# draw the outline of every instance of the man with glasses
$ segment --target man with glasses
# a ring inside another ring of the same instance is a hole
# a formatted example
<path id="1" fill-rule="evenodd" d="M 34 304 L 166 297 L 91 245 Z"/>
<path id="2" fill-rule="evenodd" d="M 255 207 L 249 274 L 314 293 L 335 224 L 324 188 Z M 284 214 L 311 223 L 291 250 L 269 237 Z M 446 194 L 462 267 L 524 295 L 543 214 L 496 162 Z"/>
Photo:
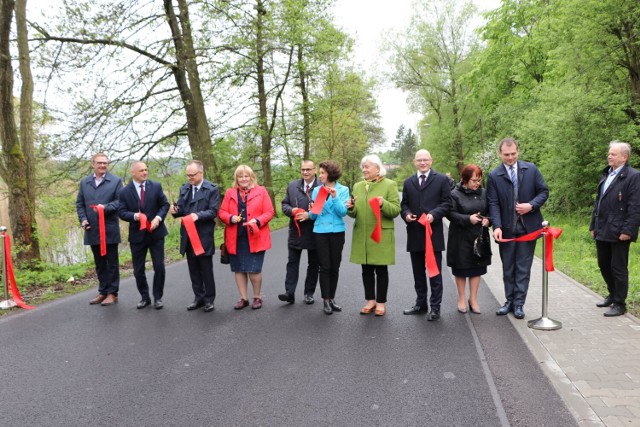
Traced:
<path id="1" fill-rule="evenodd" d="M 110 306 L 116 303 L 118 299 L 119 283 L 119 266 L 118 245 L 121 241 L 118 213 L 118 193 L 122 187 L 122 180 L 108 171 L 109 160 L 104 153 L 97 153 L 92 158 L 92 167 L 94 172 L 80 181 L 76 204 L 76 209 L 81 226 L 84 230 L 84 245 L 90 245 L 93 254 L 97 276 L 99 282 L 98 295 L 88 302 L 92 305 Z M 101 209 L 104 215 L 103 234 L 105 240 L 101 248 L 99 213 Z"/>
<path id="2" fill-rule="evenodd" d="M 289 183 L 286 193 L 281 205 L 283 213 L 290 217 L 288 247 L 288 259 L 285 283 L 285 293 L 278 295 L 279 300 L 292 304 L 295 302 L 295 292 L 298 280 L 300 259 L 303 250 L 307 250 L 308 264 L 304 292 L 304 303 L 313 304 L 319 269 L 313 232 L 314 221 L 309 218 L 312 191 L 317 186 L 322 185 L 316 177 L 316 168 L 314 162 L 310 160 L 303 160 L 301 168 L 301 179 L 297 179 Z"/>
<path id="3" fill-rule="evenodd" d="M 531 268 L 537 241 L 513 242 L 515 241 L 500 242 L 504 239 L 513 239 L 541 229 L 543 219 L 540 209 L 547 199 L 549 191 L 540 171 L 533 163 L 518 160 L 519 152 L 519 142 L 512 138 L 506 138 L 499 142 L 499 153 L 502 163 L 489 173 L 487 188 L 487 199 L 494 238 L 499 244 L 500 257 L 502 262 L 504 287 L 506 300 L 505 304 L 496 311 L 496 315 L 506 315 L 511 311 L 516 319 L 522 319 L 526 316 L 523 309 L 528 291 Z"/>
<path id="4" fill-rule="evenodd" d="M 429 301 L 431 308 L 427 321 L 437 321 L 440 317 L 440 309 L 443 289 L 442 284 L 442 252 L 445 248 L 444 236 L 442 220 L 450 211 L 452 204 L 449 180 L 447 176 L 432 169 L 432 158 L 428 150 L 421 149 L 416 152 L 414 159 L 414 164 L 417 172 L 404 181 L 401 205 L 401 215 L 407 226 L 407 250 L 410 254 L 414 280 L 414 284 L 417 296 L 415 305 L 403 311 L 405 315 L 423 314 L 429 312 L 427 300 L 428 290 L 425 260 L 426 246 L 425 227 L 418 221 L 424 213 L 432 229 L 432 244 L 439 273 L 428 280 L 431 286 L 431 294 Z"/>
<path id="5" fill-rule="evenodd" d="M 194 294 L 194 300 L 186 309 L 190 311 L 203 307 L 205 312 L 213 311 L 216 293 L 213 269 L 213 256 L 215 252 L 214 231 L 220 197 L 218 187 L 204 178 L 204 168 L 202 162 L 193 159 L 186 167 L 186 174 L 188 181 L 180 188 L 178 200 L 170 207 L 170 212 L 174 218 L 189 216 L 195 227 L 195 235 L 189 234 L 183 221 L 181 228 L 180 252 L 183 256 L 186 254 L 190 277 Z M 195 241 L 196 236 L 204 252 L 200 254 L 195 254 L 192 237 Z"/>

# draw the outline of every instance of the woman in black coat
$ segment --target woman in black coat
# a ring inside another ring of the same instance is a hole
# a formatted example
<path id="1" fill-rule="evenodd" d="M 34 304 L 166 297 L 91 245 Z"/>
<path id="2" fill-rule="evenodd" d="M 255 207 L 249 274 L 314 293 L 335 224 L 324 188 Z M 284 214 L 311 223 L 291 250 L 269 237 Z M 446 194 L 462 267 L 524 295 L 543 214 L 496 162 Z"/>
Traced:
<path id="1" fill-rule="evenodd" d="M 466 283 L 469 279 L 469 309 L 474 313 L 480 313 L 477 297 L 481 275 L 487 274 L 487 267 L 491 262 L 491 250 L 481 258 L 474 255 L 474 241 L 482 233 L 488 242 L 489 236 L 488 229 L 490 222 L 487 216 L 488 210 L 485 189 L 481 188 L 482 178 L 482 171 L 477 165 L 469 164 L 462 170 L 461 181 L 451 193 L 452 203 L 452 208 L 447 216 L 450 221 L 448 234 L 447 265 L 452 268 L 458 292 L 457 310 L 462 313 L 467 313 Z"/>

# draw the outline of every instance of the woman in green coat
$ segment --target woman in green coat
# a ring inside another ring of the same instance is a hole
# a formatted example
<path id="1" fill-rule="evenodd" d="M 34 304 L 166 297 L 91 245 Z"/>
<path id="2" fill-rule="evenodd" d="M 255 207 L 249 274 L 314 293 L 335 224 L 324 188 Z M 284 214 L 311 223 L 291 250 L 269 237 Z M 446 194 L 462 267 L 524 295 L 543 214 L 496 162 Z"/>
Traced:
<path id="1" fill-rule="evenodd" d="M 395 181 L 385 178 L 386 170 L 377 155 L 368 155 L 362 159 L 361 164 L 364 180 L 355 184 L 353 190 L 353 198 L 347 202 L 347 214 L 356 219 L 352 235 L 352 242 L 350 262 L 362 265 L 362 275 L 365 293 L 366 305 L 361 309 L 360 314 L 368 314 L 374 312 L 376 316 L 383 316 L 386 312 L 386 307 L 388 283 L 388 265 L 395 265 L 395 250 L 394 219 L 400 212 L 400 201 L 397 187 Z M 380 204 L 381 232 L 379 243 L 375 241 L 372 235 L 376 227 L 377 219 L 369 201 L 375 197 Z"/>

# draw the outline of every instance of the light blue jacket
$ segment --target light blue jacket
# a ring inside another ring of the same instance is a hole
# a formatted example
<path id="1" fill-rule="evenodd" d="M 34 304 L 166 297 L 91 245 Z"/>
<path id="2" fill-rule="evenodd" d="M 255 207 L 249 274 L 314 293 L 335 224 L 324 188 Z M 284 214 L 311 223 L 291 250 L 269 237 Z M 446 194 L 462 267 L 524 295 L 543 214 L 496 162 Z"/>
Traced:
<path id="1" fill-rule="evenodd" d="M 344 219 L 347 213 L 346 203 L 349 198 L 349 191 L 348 187 L 342 185 L 336 181 L 335 190 L 336 188 L 336 197 L 329 197 L 324 204 L 322 212 L 318 215 L 309 213 L 311 219 L 315 220 L 313 231 L 315 233 L 334 233 L 345 232 L 346 229 Z M 315 201 L 321 186 L 314 188 L 312 195 L 312 200 Z"/>

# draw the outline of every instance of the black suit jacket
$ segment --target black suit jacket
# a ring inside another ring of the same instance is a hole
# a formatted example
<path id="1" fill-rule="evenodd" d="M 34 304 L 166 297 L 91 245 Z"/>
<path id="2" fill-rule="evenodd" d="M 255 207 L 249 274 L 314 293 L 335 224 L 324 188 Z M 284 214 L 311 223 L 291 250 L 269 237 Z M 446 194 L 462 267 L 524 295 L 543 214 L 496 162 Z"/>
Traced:
<path id="1" fill-rule="evenodd" d="M 215 252 L 214 236 L 215 220 L 217 216 L 220 199 L 219 190 L 216 185 L 204 179 L 200 189 L 192 199 L 192 186 L 188 183 L 184 184 L 180 189 L 177 202 L 178 208 L 178 212 L 171 215 L 177 218 L 181 217 L 194 213 L 198 214 L 198 219 L 195 223 L 196 229 L 202 245 L 205 251 L 204 256 L 212 256 Z M 188 241 L 188 237 L 185 227 L 181 226 L 180 254 L 184 255 L 186 253 Z"/>
<path id="2" fill-rule="evenodd" d="M 432 215 L 434 219 L 431 224 L 432 232 L 432 242 L 435 251 L 443 251 L 445 246 L 442 219 L 449 213 L 452 205 L 450 189 L 450 182 L 448 177 L 431 169 L 424 188 L 420 188 L 419 180 L 416 173 L 404 181 L 401 205 L 401 215 L 407 226 L 407 252 L 419 252 L 425 250 L 425 228 L 418 221 L 406 222 L 406 216 L 411 213 L 419 218 L 423 213 Z"/>
<path id="3" fill-rule="evenodd" d="M 158 215 L 162 220 L 160 224 L 149 236 L 154 240 L 163 239 L 168 233 L 167 229 L 164 222 L 169 209 L 169 203 L 163 191 L 161 184 L 153 181 L 147 180 L 145 186 L 145 203 L 142 207 L 133 181 L 120 190 L 118 196 L 119 200 L 118 215 L 122 220 L 130 223 L 128 241 L 134 243 L 142 242 L 150 233 L 145 230 L 140 230 L 140 222 L 134 219 L 134 215 L 139 212 L 145 213 L 150 223 Z"/>

